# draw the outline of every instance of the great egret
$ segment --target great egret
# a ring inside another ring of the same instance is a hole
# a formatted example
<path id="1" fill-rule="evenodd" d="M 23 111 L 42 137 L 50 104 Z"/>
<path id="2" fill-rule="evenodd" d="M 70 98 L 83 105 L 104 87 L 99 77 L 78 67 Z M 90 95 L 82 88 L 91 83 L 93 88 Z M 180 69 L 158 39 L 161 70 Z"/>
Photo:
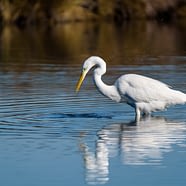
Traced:
<path id="1" fill-rule="evenodd" d="M 154 79 L 140 75 L 134 74 L 129 74 L 123 75 L 117 79 L 113 85 L 107 85 L 101 80 L 102 75 L 106 73 L 106 65 L 105 61 L 101 58 L 97 56 L 92 56 L 84 61 L 81 75 L 76 87 L 76 92 L 78 92 L 85 77 L 88 72 L 91 68 L 95 66 L 93 79 L 94 79 L 95 84 L 100 92 L 105 96 L 117 102 L 125 102 L 134 108 L 135 108 L 136 118 L 139 121 L 141 114 L 149 114 L 154 111 L 163 110 L 167 107 L 171 105 L 180 104 L 186 104 L 186 96 L 183 92 L 171 89 L 168 85 Z"/>

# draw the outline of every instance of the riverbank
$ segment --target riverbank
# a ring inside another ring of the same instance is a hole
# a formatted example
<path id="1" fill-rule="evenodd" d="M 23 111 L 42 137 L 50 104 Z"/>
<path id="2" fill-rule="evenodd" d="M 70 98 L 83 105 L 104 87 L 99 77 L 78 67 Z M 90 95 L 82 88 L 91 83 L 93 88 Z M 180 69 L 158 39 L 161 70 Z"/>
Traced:
<path id="1" fill-rule="evenodd" d="M 88 21 L 92 21 L 107 20 L 116 22 L 121 23 L 127 20 L 133 20 L 142 19 L 146 20 L 153 19 L 160 21 L 171 21 L 177 19 L 182 19 L 186 18 L 186 0 L 152 0 L 154 1 L 146 0 L 133 0 L 132 2 L 129 0 L 109 0 L 111 1 L 103 0 L 76 0 L 72 1 L 64 0 L 56 0 L 52 1 L 44 0 L 37 1 L 17 0 L 12 1 L 6 0 L 0 0 L 0 22 L 3 24 L 7 24 L 14 23 L 19 25 L 32 24 L 54 24 L 67 22 Z"/>

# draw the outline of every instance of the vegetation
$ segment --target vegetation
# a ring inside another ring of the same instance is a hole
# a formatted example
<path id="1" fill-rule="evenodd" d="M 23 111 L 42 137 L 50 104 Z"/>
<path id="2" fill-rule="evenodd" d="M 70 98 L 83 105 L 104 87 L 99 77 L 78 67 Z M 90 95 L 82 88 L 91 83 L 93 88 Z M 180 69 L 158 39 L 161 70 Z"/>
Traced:
<path id="1" fill-rule="evenodd" d="M 0 21 L 5 24 L 10 23 L 25 24 L 46 23 L 54 23 L 70 21 L 76 21 L 99 20 L 104 19 L 109 20 L 113 20 L 117 22 L 121 22 L 125 20 L 134 19 L 160 19 L 169 20 L 176 19 L 182 17 L 186 17 L 186 0 L 122 0 L 75 0 L 72 1 L 68 0 L 36 0 L 0 0 Z"/>

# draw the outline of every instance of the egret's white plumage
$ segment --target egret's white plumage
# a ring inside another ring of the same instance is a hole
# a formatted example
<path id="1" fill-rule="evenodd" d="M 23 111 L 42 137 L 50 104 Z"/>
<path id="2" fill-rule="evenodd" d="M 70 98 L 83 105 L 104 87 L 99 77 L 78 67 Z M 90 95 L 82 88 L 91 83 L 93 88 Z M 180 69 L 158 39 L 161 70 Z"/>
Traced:
<path id="1" fill-rule="evenodd" d="M 135 108 L 136 115 L 136 119 L 140 118 L 141 114 L 149 114 L 154 111 L 163 110 L 167 107 L 171 105 L 180 104 L 186 104 L 186 95 L 180 91 L 175 90 L 171 89 L 168 85 L 161 82 L 157 80 L 140 75 L 134 74 L 129 74 L 123 75 L 117 79 L 114 85 L 107 85 L 101 80 L 102 75 L 106 73 L 106 65 L 105 61 L 101 58 L 97 56 L 91 56 L 84 62 L 81 76 L 76 87 L 76 91 L 79 91 L 81 85 L 86 75 L 90 69 L 94 66 L 96 67 L 94 71 L 94 76 L 93 78 L 98 89 L 102 94 L 117 102 L 121 102 L 123 101 Z"/>

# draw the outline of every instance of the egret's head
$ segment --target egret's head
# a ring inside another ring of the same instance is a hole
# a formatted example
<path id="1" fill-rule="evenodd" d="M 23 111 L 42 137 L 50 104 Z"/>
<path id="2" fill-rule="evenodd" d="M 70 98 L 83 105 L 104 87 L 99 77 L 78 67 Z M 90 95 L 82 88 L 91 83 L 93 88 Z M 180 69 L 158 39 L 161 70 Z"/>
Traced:
<path id="1" fill-rule="evenodd" d="M 86 60 L 85 61 L 83 65 L 81 74 L 78 82 L 76 86 L 76 91 L 77 93 L 80 89 L 82 83 L 86 76 L 86 75 L 91 68 L 96 65 L 96 58 L 97 57 L 94 56 L 90 57 Z"/>

